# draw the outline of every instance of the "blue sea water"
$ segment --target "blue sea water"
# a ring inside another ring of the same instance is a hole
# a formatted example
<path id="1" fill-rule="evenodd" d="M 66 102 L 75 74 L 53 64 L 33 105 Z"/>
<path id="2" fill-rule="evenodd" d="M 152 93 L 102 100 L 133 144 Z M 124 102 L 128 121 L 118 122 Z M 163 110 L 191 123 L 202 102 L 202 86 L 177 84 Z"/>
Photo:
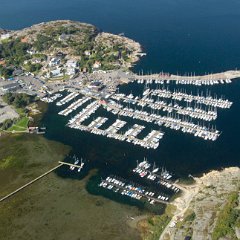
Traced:
<path id="1" fill-rule="evenodd" d="M 68 19 L 91 23 L 103 30 L 114 33 L 120 33 L 124 32 L 126 36 L 132 38 L 141 43 L 145 51 L 148 55 L 136 66 L 135 71 L 141 70 L 157 72 L 162 70 L 166 71 L 183 73 L 190 72 L 202 73 L 209 72 L 217 72 L 230 69 L 240 68 L 240 46 L 239 42 L 240 36 L 240 0 L 165 0 L 95 0 L 53 0 L 0 0 L 0 28 L 17 29 L 22 28 L 40 22 L 61 19 Z"/>

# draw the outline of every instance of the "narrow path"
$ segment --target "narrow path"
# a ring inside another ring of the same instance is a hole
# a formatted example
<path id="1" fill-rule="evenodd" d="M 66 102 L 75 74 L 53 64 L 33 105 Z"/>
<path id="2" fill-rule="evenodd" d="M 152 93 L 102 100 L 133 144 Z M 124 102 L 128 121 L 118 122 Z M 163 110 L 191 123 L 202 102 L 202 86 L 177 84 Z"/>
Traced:
<path id="1" fill-rule="evenodd" d="M 182 188 L 184 187 L 181 187 L 183 192 L 183 195 L 178 198 L 181 198 L 183 202 L 184 200 L 184 207 L 181 209 L 179 209 L 178 204 L 171 203 L 177 207 L 176 211 L 174 215 L 160 236 L 159 240 L 163 240 L 165 239 L 165 235 L 169 232 L 170 228 L 171 225 L 175 223 L 173 222 L 177 222 L 178 218 L 180 218 L 184 216 L 184 214 L 187 210 L 188 209 L 191 202 L 195 195 L 198 193 L 199 189 L 196 184 L 193 185 L 188 187 Z M 174 201 L 176 201 L 175 199 Z"/>

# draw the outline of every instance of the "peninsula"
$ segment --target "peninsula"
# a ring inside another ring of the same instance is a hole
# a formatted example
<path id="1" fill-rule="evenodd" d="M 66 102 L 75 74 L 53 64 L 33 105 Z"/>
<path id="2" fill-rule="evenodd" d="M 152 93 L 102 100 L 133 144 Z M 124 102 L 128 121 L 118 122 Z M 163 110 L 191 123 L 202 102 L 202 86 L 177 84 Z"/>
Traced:
<path id="1" fill-rule="evenodd" d="M 80 72 L 92 72 L 99 69 L 104 70 L 110 70 L 122 68 L 130 68 L 134 62 L 138 61 L 141 50 L 140 44 L 122 35 L 116 35 L 103 32 L 94 26 L 90 24 L 83 23 L 66 20 L 60 20 L 42 23 L 17 31 L 9 31 L 5 30 L 0 32 L 0 75 L 4 78 L 8 78 L 21 72 L 26 72 L 35 76 L 37 75 L 45 79 L 57 78 L 60 79 L 67 79 L 76 75 Z"/>

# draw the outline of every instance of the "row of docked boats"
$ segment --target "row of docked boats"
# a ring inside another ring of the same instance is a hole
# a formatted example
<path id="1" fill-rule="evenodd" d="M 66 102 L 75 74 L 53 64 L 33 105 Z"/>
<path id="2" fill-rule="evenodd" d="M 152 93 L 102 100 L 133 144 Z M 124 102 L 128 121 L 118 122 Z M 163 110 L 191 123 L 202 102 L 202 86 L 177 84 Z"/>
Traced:
<path id="1" fill-rule="evenodd" d="M 200 79 L 196 77 L 189 77 L 184 78 L 176 76 L 175 79 L 169 79 L 169 75 L 165 78 L 161 76 L 154 78 L 155 77 L 149 78 L 147 78 L 141 75 L 133 81 L 137 82 L 139 84 L 167 84 L 174 83 L 178 85 L 178 84 L 185 85 L 205 86 L 209 86 L 221 84 L 228 84 L 232 83 L 232 80 L 229 78 L 222 78 L 216 79 L 210 76 L 209 78 L 204 79 Z"/>
<path id="2" fill-rule="evenodd" d="M 82 157 L 79 161 L 79 159 L 75 154 L 73 157 L 74 162 L 73 163 L 69 168 L 71 171 L 75 170 L 76 167 L 77 169 L 78 170 L 76 171 L 81 172 L 82 168 L 83 168 L 85 163 L 84 164 Z"/>
<path id="3" fill-rule="evenodd" d="M 157 184 L 159 184 L 175 192 L 176 193 L 180 191 L 180 189 L 171 182 L 172 174 L 169 173 L 166 169 L 157 167 L 156 167 L 154 163 L 153 165 L 147 161 L 147 159 L 143 158 L 145 159 L 141 162 L 139 164 L 137 160 L 137 166 L 132 171 L 136 174 L 140 176 L 142 178 L 146 178 L 146 179 L 154 182 Z"/>
<path id="4" fill-rule="evenodd" d="M 60 115 L 67 116 L 78 108 L 91 99 L 92 98 L 86 97 L 82 97 L 84 98 L 81 98 L 74 102 L 65 109 L 59 112 L 58 114 Z"/>
<path id="5" fill-rule="evenodd" d="M 46 96 L 40 99 L 42 101 L 47 103 L 51 103 L 55 101 L 59 98 L 63 96 L 61 95 L 63 94 L 57 93 L 51 96 Z"/>
<path id="6" fill-rule="evenodd" d="M 163 132 L 155 130 L 153 130 L 147 135 L 142 139 L 137 138 L 137 135 L 146 127 L 136 124 L 135 124 L 124 133 L 119 133 L 122 128 L 128 123 L 126 122 L 118 119 L 111 125 L 106 129 L 100 129 L 100 128 L 108 119 L 103 117 L 99 117 L 91 122 L 88 126 L 82 125 L 81 122 L 86 119 L 86 115 L 78 114 L 69 121 L 68 125 L 70 128 L 74 128 L 79 130 L 84 131 L 90 132 L 94 134 L 99 135 L 105 136 L 109 138 L 113 138 L 120 141 L 126 141 L 135 145 L 138 145 L 145 148 L 150 149 L 150 148 L 155 149 L 159 146 L 159 142 L 162 138 L 164 134 Z M 84 111 L 83 109 L 82 112 Z"/>
<path id="7" fill-rule="evenodd" d="M 141 186 L 135 183 L 130 183 L 123 179 L 115 176 L 108 176 L 107 178 L 102 180 L 99 185 L 99 186 L 109 190 L 111 190 L 115 192 L 119 192 L 122 196 L 123 195 L 139 200 L 146 198 L 150 204 L 153 204 L 157 202 L 163 203 L 167 203 L 169 201 L 169 197 L 165 194 L 158 191 L 153 190 L 146 187 Z"/>
<path id="8" fill-rule="evenodd" d="M 203 94 L 192 95 L 194 94 L 189 94 L 181 90 L 177 90 L 171 91 L 167 89 L 163 88 L 161 89 L 152 89 L 151 91 L 151 95 L 153 96 L 157 96 L 161 98 L 166 98 L 180 101 L 191 102 L 195 102 L 197 103 L 215 107 L 225 109 L 229 108 L 232 106 L 232 102 L 227 99 L 222 98 L 224 97 L 219 98 L 216 96 L 214 97 L 207 93 L 205 97 Z"/>
<path id="9" fill-rule="evenodd" d="M 167 113 L 175 112 L 181 115 L 187 116 L 198 119 L 208 121 L 212 121 L 217 119 L 217 112 L 216 108 L 212 109 L 210 106 L 207 110 L 205 110 L 201 108 L 188 106 L 184 107 L 175 102 L 175 103 L 169 102 L 171 103 L 167 103 L 167 101 L 153 101 L 153 99 L 149 98 L 145 98 L 138 101 L 133 102 L 131 99 L 131 103 L 133 103 L 137 105 L 137 106 L 146 107 L 150 108 L 155 111 L 155 110 L 159 111 L 160 110 L 164 112 L 169 112 Z"/>
<path id="10" fill-rule="evenodd" d="M 85 120 L 89 118 L 89 116 L 96 112 L 96 111 L 100 106 L 100 105 L 97 101 L 93 101 L 93 102 L 86 106 L 87 107 L 83 109 L 76 115 L 69 120 L 67 125 L 72 128 L 74 128 L 74 126 L 81 125 L 81 123 L 85 121 Z"/>
<path id="11" fill-rule="evenodd" d="M 154 163 L 153 168 L 152 167 L 152 166 L 144 157 L 144 160 L 142 162 L 138 163 L 137 162 L 137 167 L 133 169 L 133 172 L 138 173 L 140 177 L 144 177 L 148 175 L 150 176 L 159 174 L 157 173 L 161 173 L 159 175 L 162 179 L 167 180 L 171 179 L 172 177 L 172 176 L 165 168 L 165 171 L 162 167 L 161 172 L 160 169 L 161 168 L 156 167 Z M 155 178 L 149 177 L 149 179 L 154 180 L 155 180 Z M 150 170 L 151 168 L 153 169 L 151 170 Z"/>
<path id="12" fill-rule="evenodd" d="M 70 93 L 65 97 L 56 103 L 57 106 L 61 106 L 69 102 L 73 99 L 77 97 L 79 94 L 75 92 L 72 92 Z"/>
<path id="13" fill-rule="evenodd" d="M 145 111 L 137 110 L 129 107 L 125 107 L 125 109 L 122 105 L 120 109 L 118 109 L 116 104 L 110 103 L 112 104 L 108 104 L 108 106 L 107 110 L 111 112 L 120 116 L 126 116 L 135 119 L 141 120 L 147 122 L 156 124 L 160 126 L 164 126 L 168 128 L 176 130 L 180 130 L 185 133 L 189 133 L 197 137 L 203 138 L 205 140 L 210 140 L 214 141 L 220 136 L 220 132 L 214 128 L 212 127 L 208 127 L 199 123 L 193 123 L 192 120 L 188 120 L 187 118 L 180 118 L 178 114 L 173 115 L 169 114 L 167 116 L 163 116 L 151 113 L 149 113 Z"/>

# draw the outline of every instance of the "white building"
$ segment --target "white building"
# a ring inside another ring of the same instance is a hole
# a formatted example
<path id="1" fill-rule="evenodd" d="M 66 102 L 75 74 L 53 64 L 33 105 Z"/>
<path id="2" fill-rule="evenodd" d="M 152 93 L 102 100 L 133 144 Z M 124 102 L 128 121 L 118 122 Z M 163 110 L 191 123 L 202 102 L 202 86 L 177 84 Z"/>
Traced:
<path id="1" fill-rule="evenodd" d="M 96 69 L 97 69 L 101 67 L 101 63 L 98 61 L 97 61 L 93 64 L 93 68 Z"/>
<path id="2" fill-rule="evenodd" d="M 76 73 L 76 68 L 67 68 L 66 75 L 75 75 Z"/>
<path id="3" fill-rule="evenodd" d="M 77 68 L 78 64 L 76 60 L 68 60 L 66 63 L 66 67 L 69 68 Z"/>
<path id="4" fill-rule="evenodd" d="M 59 58 L 52 58 L 49 63 L 49 66 L 52 67 L 60 65 L 61 61 Z"/>
<path id="5" fill-rule="evenodd" d="M 47 74 L 48 79 L 49 78 L 54 77 L 52 78 L 56 77 L 60 77 L 64 75 L 63 74 L 60 68 L 57 68 L 55 69 L 51 71 L 49 71 L 51 72 Z"/>
<path id="6" fill-rule="evenodd" d="M 5 33 L 7 34 L 2 34 L 0 38 L 1 40 L 5 40 L 10 38 L 11 34 L 10 36 L 10 33 Z"/>
<path id="7" fill-rule="evenodd" d="M 32 49 L 29 50 L 27 50 L 27 54 L 28 53 L 31 55 L 38 53 L 34 50 Z"/>
<path id="8" fill-rule="evenodd" d="M 91 52 L 87 50 L 84 52 L 85 56 L 90 56 L 91 54 Z"/>
<path id="9" fill-rule="evenodd" d="M 76 60 L 68 60 L 66 64 L 66 75 L 75 75 L 77 71 L 78 64 Z"/>

